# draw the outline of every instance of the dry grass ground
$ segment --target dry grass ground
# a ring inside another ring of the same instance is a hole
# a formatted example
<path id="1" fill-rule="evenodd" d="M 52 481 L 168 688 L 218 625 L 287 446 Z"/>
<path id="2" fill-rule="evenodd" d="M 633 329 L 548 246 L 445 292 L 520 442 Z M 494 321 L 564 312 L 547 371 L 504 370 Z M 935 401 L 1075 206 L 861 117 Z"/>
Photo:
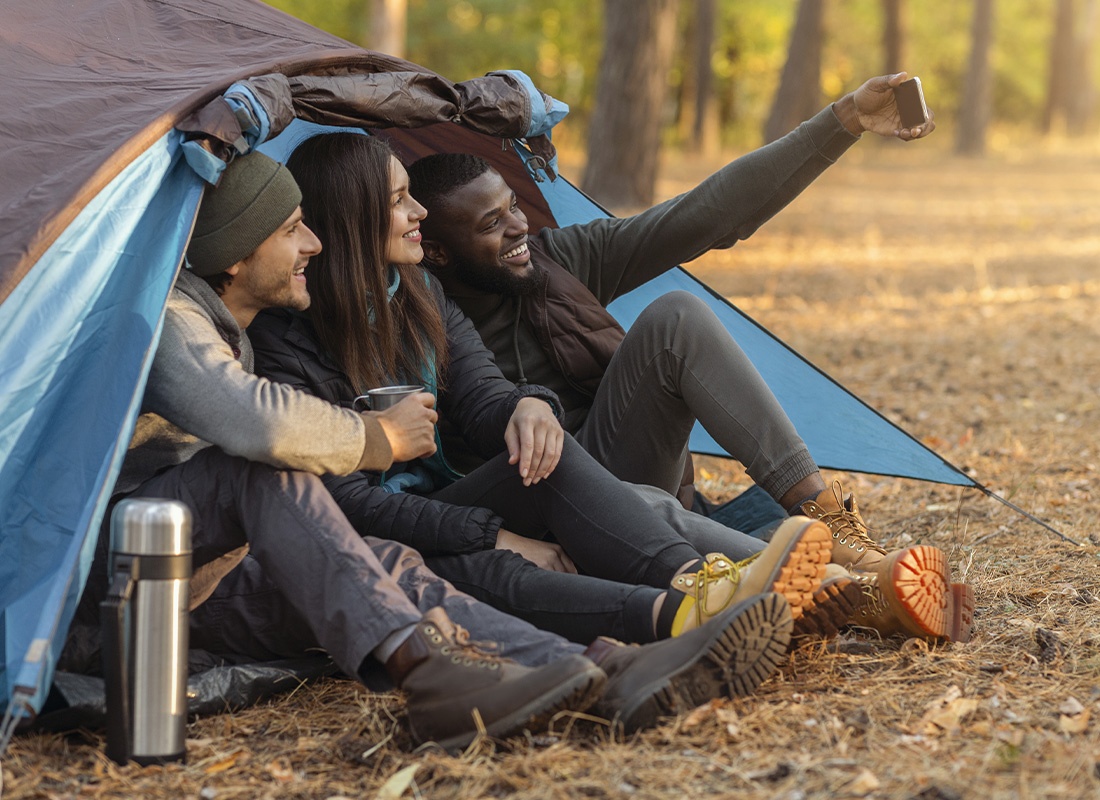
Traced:
<path id="1" fill-rule="evenodd" d="M 877 641 L 853 634 L 828 647 L 807 647 L 752 698 L 718 703 L 623 743 L 588 719 L 560 719 L 552 735 L 494 743 L 482 740 L 460 758 L 410 749 L 398 696 L 368 696 L 349 682 L 323 681 L 253 710 L 195 721 L 189 728 L 188 764 L 166 768 L 117 767 L 107 761 L 96 733 L 18 737 L 3 763 L 4 798 L 310 798 L 415 797 L 618 798 L 733 796 L 748 798 L 1085 798 L 1100 792 L 1100 668 L 1100 580 L 1095 512 L 1100 416 L 1100 276 L 1100 154 L 1060 152 L 1002 153 L 980 162 L 953 159 L 931 142 L 906 147 L 862 145 L 751 241 L 693 264 L 694 271 L 859 395 L 995 490 L 1044 518 L 1085 546 L 1066 545 L 1009 510 L 971 491 L 870 476 L 841 475 L 886 543 L 929 542 L 943 547 L 978 595 L 977 634 L 967 646 L 928 646 L 916 641 Z M 739 468 L 704 459 L 705 489 L 717 499 L 748 485 Z M 681 163 L 669 170 L 661 192 L 675 193 L 706 173 L 708 165 Z"/>

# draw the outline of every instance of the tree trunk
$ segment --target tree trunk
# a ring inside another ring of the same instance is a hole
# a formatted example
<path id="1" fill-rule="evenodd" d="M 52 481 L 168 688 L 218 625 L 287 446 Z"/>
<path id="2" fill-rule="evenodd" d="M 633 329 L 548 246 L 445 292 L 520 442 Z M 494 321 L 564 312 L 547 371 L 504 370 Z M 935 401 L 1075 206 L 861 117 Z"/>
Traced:
<path id="1" fill-rule="evenodd" d="M 712 155 L 718 150 L 718 129 L 717 108 L 714 95 L 713 48 L 716 34 L 717 0 L 697 0 L 694 39 L 695 89 L 694 111 L 690 142 L 692 151 L 708 156 Z"/>
<path id="2" fill-rule="evenodd" d="M 405 58 L 407 31 L 407 0 L 368 0 L 365 43 L 367 48 L 373 50 L 397 57 Z"/>
<path id="3" fill-rule="evenodd" d="M 907 68 L 906 59 L 907 32 L 906 9 L 905 0 L 882 0 L 884 18 L 883 39 L 886 74 L 893 74 Z"/>
<path id="4" fill-rule="evenodd" d="M 1071 66 L 1068 96 L 1066 106 L 1066 130 L 1069 135 L 1080 136 L 1090 132 L 1095 103 L 1095 97 L 1092 79 L 1092 54 L 1097 32 L 1098 0 L 1085 0 L 1081 16 L 1081 24 L 1076 27 L 1077 32 L 1072 45 L 1073 62 Z"/>
<path id="5" fill-rule="evenodd" d="M 823 35 L 824 0 L 800 0 L 796 21 L 791 36 L 787 58 L 776 95 L 764 131 L 765 141 L 770 142 L 780 138 L 819 110 L 820 100 L 820 82 Z"/>
<path id="6" fill-rule="evenodd" d="M 617 208 L 646 206 L 653 203 L 669 70 L 675 41 L 677 0 L 604 0 L 604 49 L 598 72 L 596 99 L 588 137 L 588 157 L 581 187 L 601 203 Z"/>
<path id="7" fill-rule="evenodd" d="M 971 32 L 972 43 L 967 75 L 963 90 L 962 106 L 959 111 L 956 144 L 956 152 L 966 155 L 981 155 L 985 151 L 986 134 L 991 111 L 992 95 L 992 69 L 990 57 L 993 35 L 994 0 L 975 0 Z"/>
<path id="8" fill-rule="evenodd" d="M 1047 85 L 1047 93 L 1041 126 L 1043 133 L 1050 133 L 1056 125 L 1064 121 L 1069 101 L 1070 87 L 1072 80 L 1074 38 L 1073 23 L 1075 0 L 1058 0 L 1055 9 L 1055 23 L 1050 45 L 1050 64 Z"/>

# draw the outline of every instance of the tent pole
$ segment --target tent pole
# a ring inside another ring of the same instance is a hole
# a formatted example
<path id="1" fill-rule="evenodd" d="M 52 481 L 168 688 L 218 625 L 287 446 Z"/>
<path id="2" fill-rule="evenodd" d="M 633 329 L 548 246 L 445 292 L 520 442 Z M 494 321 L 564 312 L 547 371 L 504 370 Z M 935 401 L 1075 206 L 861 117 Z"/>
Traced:
<path id="1" fill-rule="evenodd" d="M 16 687 L 13 693 L 6 712 L 0 725 L 0 757 L 3 756 L 13 736 L 20 718 L 16 712 L 17 708 L 28 709 L 27 698 L 20 688 Z M 2 770 L 0 770 L 0 795 L 2 795 Z"/>
<path id="2" fill-rule="evenodd" d="M 974 486 L 989 497 L 996 500 L 1054 534 L 1064 541 L 1080 547 L 1083 544 L 1068 537 L 1047 523 L 1001 496 L 992 491 L 980 483 L 975 482 Z"/>

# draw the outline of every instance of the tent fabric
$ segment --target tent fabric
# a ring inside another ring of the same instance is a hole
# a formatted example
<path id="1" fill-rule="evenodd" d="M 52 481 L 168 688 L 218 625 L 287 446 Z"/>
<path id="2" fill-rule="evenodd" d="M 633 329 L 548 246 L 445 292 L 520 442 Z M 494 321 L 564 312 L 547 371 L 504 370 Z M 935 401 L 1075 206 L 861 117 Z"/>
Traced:
<path id="1" fill-rule="evenodd" d="M 380 128 L 397 150 L 408 158 L 436 151 L 474 151 L 490 159 L 514 187 L 534 226 L 582 221 L 603 212 L 564 180 L 549 181 L 544 171 L 523 166 L 535 150 L 541 164 L 552 160 L 552 149 L 540 134 L 563 109 L 511 73 L 456 84 L 406 61 L 367 52 L 253 0 L 8 0 L 0 33 L 0 101 L 8 112 L 0 123 L 0 374 L 0 709 L 28 718 L 40 711 L 76 601 L 83 587 L 102 517 L 134 423 L 161 324 L 164 304 L 182 257 L 204 184 L 183 158 L 184 137 L 175 126 L 192 127 L 205 109 L 213 120 L 230 107 L 218 96 L 241 80 L 276 134 L 297 117 L 314 124 Z M 739 338 L 760 340 L 746 348 L 766 376 L 789 369 L 801 375 L 776 391 L 798 423 L 800 405 L 815 404 L 830 419 L 826 441 L 809 441 L 814 456 L 825 456 L 838 438 L 860 442 L 866 431 L 883 429 L 883 460 L 873 471 L 958 483 L 949 466 L 931 464 L 929 453 L 802 360 L 684 273 L 672 272 L 667 278 L 709 299 Z M 663 287 L 649 284 L 613 308 L 624 322 Z M 821 464 L 866 471 L 866 448 L 857 447 Z M 230 109 L 226 143 L 241 134 Z M 501 139 L 527 136 L 526 142 L 501 150 Z M 899 452 L 915 453 L 912 465 L 900 466 Z M 0 750 L 9 727 L 0 727 Z"/>
<path id="2" fill-rule="evenodd" d="M 64 633 L 65 617 L 71 618 L 91 560 L 96 537 L 84 534 L 97 529 L 128 441 L 168 294 L 190 232 L 202 188 L 180 158 L 178 136 L 169 133 L 147 150 L 87 205 L 42 257 L 48 269 L 32 270 L 0 308 L 0 384 L 3 400 L 0 406 L 0 630 L 3 647 L 0 680 L 8 698 L 20 687 L 27 703 L 40 703 Z"/>

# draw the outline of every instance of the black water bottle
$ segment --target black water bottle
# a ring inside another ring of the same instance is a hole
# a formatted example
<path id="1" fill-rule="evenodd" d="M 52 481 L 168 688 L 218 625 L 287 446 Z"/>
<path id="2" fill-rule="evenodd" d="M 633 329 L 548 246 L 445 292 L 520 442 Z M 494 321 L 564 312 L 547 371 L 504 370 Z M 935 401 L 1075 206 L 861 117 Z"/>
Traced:
<path id="1" fill-rule="evenodd" d="M 148 498 L 135 498 L 120 501 L 112 514 L 109 571 L 112 580 L 107 598 L 101 605 L 107 710 L 107 755 L 121 765 L 132 760 L 143 765 L 185 761 L 185 743 L 189 581 L 191 574 L 191 515 L 188 508 L 177 501 Z"/>

